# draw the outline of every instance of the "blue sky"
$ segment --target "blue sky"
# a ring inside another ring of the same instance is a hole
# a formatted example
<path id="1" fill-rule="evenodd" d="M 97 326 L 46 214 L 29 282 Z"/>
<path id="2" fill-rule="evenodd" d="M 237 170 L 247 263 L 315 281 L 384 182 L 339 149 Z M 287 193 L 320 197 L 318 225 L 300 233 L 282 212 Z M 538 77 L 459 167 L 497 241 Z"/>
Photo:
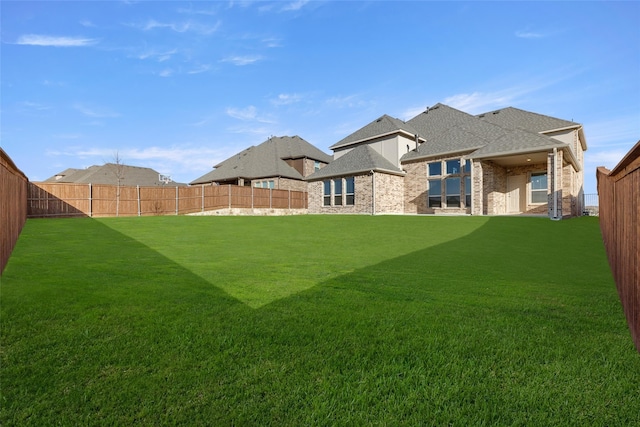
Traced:
<path id="1" fill-rule="evenodd" d="M 612 168 L 640 138 L 640 2 L 497 2 L 269 1 L 184 2 L 152 1 L 57 2 L 1 1 L 1 123 L 1 146 L 32 181 L 43 180 L 69 167 L 81 168 L 113 161 L 116 155 L 126 164 L 153 168 L 181 182 L 189 182 L 211 170 L 212 166 L 248 146 L 260 144 L 270 136 L 298 135 L 328 153 L 329 146 L 384 114 L 407 120 L 438 101 L 473 114 L 511 106 L 584 124 L 588 147 L 585 163 L 585 192 L 596 193 L 595 167 L 601 165 Z"/>

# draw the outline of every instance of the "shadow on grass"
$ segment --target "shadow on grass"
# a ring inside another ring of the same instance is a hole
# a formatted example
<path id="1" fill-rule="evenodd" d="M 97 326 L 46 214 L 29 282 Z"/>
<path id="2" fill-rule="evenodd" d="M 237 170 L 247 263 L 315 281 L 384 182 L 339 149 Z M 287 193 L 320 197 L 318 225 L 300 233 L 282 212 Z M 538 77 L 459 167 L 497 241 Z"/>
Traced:
<path id="1" fill-rule="evenodd" d="M 181 424 L 270 425 L 456 424 L 629 425 L 638 419 L 640 404 L 635 398 L 640 377 L 640 364 L 629 337 L 605 257 L 597 225 L 592 219 L 552 222 L 534 218 L 492 218 L 470 235 L 329 279 L 312 288 L 252 309 L 142 244 L 93 220 L 76 220 L 63 240 L 46 225 L 30 221 L 2 280 L 3 424 Z M 96 239 L 95 251 L 86 251 L 86 239 Z"/>

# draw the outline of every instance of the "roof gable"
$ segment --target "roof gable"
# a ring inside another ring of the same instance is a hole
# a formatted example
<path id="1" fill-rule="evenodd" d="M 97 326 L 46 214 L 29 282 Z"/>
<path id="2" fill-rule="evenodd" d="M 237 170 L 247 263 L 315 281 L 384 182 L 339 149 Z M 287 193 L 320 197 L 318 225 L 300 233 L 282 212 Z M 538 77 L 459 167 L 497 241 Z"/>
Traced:
<path id="1" fill-rule="evenodd" d="M 485 113 L 476 116 L 484 121 L 492 123 L 508 128 L 520 128 L 531 132 L 542 133 L 554 130 L 572 127 L 580 127 L 581 124 L 549 116 L 527 111 L 512 107 L 505 108 Z"/>
<path id="2" fill-rule="evenodd" d="M 294 179 L 302 180 L 303 176 L 294 168 L 285 162 L 285 159 L 291 159 L 308 158 L 326 163 L 330 162 L 332 158 L 298 136 L 273 137 L 257 146 L 252 146 L 238 153 L 215 166 L 215 169 L 191 182 L 191 184 L 230 180 L 241 178 L 246 179 L 253 179 L 276 176 Z"/>
<path id="3" fill-rule="evenodd" d="M 403 171 L 397 167 L 368 145 L 361 145 L 351 150 L 345 154 L 309 176 L 307 180 L 313 181 L 330 177 L 352 175 L 365 172 L 372 171 L 403 175 Z"/>
<path id="4" fill-rule="evenodd" d="M 412 135 L 416 135 L 417 133 L 413 126 L 399 119 L 389 116 L 385 114 L 362 128 L 344 138 L 328 148 L 333 150 L 351 145 L 378 137 L 384 135 L 403 132 Z"/>

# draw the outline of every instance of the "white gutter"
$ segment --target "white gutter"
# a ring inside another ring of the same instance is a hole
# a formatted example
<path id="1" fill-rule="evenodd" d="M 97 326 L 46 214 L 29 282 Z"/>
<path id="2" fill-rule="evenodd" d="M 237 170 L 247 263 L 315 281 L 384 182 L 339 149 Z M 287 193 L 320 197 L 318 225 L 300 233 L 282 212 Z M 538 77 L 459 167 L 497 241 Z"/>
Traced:
<path id="1" fill-rule="evenodd" d="M 553 180 L 553 215 L 552 220 L 559 220 L 558 215 L 558 211 L 557 188 L 557 148 L 553 148 L 553 174 L 552 172 Z"/>
<path id="2" fill-rule="evenodd" d="M 372 178 L 372 215 L 375 215 L 376 211 L 375 198 L 376 191 L 375 190 L 375 174 L 374 170 L 372 170 L 370 171 Z"/>

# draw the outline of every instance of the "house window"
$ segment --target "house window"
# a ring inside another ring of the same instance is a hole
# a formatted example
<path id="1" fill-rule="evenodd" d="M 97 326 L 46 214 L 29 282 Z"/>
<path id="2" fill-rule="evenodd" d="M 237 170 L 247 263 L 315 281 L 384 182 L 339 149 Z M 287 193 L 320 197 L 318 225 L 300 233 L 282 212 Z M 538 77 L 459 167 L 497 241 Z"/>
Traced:
<path id="1" fill-rule="evenodd" d="M 538 173 L 531 173 L 531 203 L 536 204 L 547 203 L 547 172 L 542 172 Z"/>
<path id="2" fill-rule="evenodd" d="M 471 177 L 469 176 L 465 176 L 464 178 L 465 192 L 465 207 L 469 208 L 470 206 L 471 208 Z"/>
<path id="3" fill-rule="evenodd" d="M 448 208 L 455 207 L 460 207 L 461 190 L 460 183 L 460 178 L 448 178 L 445 180 L 446 198 L 446 205 Z"/>
<path id="4" fill-rule="evenodd" d="M 441 175 L 442 171 L 442 166 L 441 162 L 431 162 L 433 163 L 428 163 L 428 172 L 429 176 L 437 176 Z"/>
<path id="5" fill-rule="evenodd" d="M 339 179 L 334 179 L 334 205 L 337 206 L 341 206 L 342 204 L 342 180 L 341 178 Z"/>
<path id="6" fill-rule="evenodd" d="M 463 167 L 463 173 L 466 174 L 471 174 L 472 166 L 472 161 L 468 159 L 466 159 L 464 164 Z"/>
<path id="7" fill-rule="evenodd" d="M 349 177 L 345 179 L 346 187 L 346 194 L 345 192 L 346 200 L 346 205 L 354 205 L 355 200 L 354 195 L 354 191 L 355 187 L 354 182 L 355 181 L 354 177 Z"/>
<path id="8" fill-rule="evenodd" d="M 461 169 L 460 166 L 460 159 L 452 159 L 454 160 L 450 160 L 446 161 L 446 173 L 449 174 L 460 174 Z"/>
<path id="9" fill-rule="evenodd" d="M 324 206 L 330 206 L 331 204 L 331 181 L 326 179 L 323 183 L 324 190 L 323 203 Z"/>
<path id="10" fill-rule="evenodd" d="M 320 169 L 320 163 L 319 161 L 315 161 L 314 164 L 314 170 L 316 171 Z"/>
<path id="11" fill-rule="evenodd" d="M 428 208 L 437 208 L 441 207 L 441 180 L 429 180 L 428 197 Z"/>

